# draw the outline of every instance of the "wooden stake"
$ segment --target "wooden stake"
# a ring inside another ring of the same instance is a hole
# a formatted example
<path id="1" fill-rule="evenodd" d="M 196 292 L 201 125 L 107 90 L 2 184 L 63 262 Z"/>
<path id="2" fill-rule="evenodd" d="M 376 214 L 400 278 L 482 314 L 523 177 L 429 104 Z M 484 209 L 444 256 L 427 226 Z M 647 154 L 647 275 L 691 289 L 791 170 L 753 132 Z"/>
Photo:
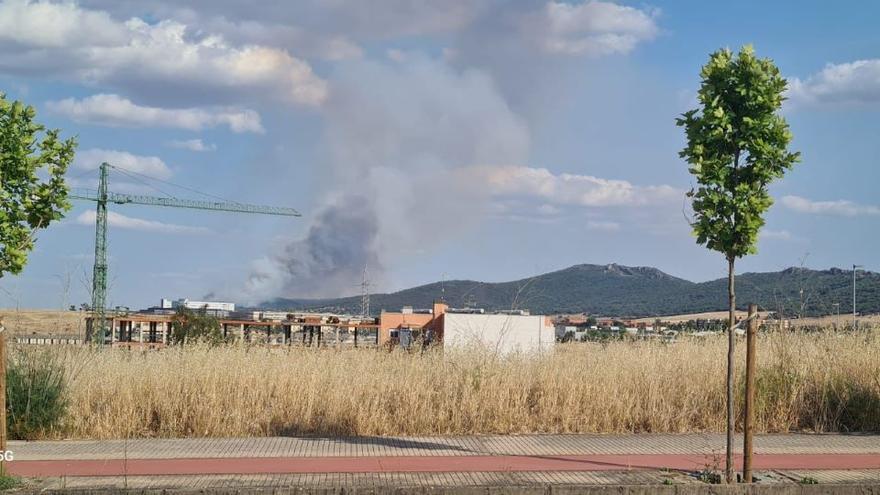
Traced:
<path id="1" fill-rule="evenodd" d="M 6 331 L 0 321 L 0 473 L 6 473 L 4 460 L 7 447 L 7 419 L 6 396 L 6 367 L 7 360 L 6 339 Z"/>
<path id="2" fill-rule="evenodd" d="M 757 308 L 756 304 L 750 304 L 748 310 L 747 343 L 744 419 L 743 476 L 743 482 L 752 484 L 752 465 L 754 422 L 754 409 L 756 358 L 756 335 L 758 326 L 757 315 Z"/>

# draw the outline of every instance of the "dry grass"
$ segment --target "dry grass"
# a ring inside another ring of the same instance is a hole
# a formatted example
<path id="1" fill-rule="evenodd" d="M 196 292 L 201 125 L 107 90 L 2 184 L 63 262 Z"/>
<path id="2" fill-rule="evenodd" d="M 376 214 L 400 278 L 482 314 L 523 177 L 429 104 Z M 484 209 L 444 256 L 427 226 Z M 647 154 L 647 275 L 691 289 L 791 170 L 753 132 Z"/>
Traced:
<path id="1" fill-rule="evenodd" d="M 402 435 L 555 432 L 670 432 L 723 431 L 724 422 L 724 370 L 726 343 L 723 337 L 704 340 L 682 340 L 672 345 L 650 342 L 558 345 L 556 351 L 541 358 L 517 357 L 500 358 L 478 353 L 417 354 L 391 353 L 369 350 L 296 349 L 272 350 L 256 347 L 191 348 L 149 352 L 68 348 L 53 350 L 69 372 L 70 407 L 64 427 L 46 436 L 88 438 L 273 435 L 283 434 Z M 759 405 L 757 425 L 759 431 L 818 430 L 880 430 L 880 339 L 873 333 L 847 334 L 783 334 L 763 335 L 759 342 Z M 744 362 L 743 346 L 738 346 L 739 362 Z"/>
<path id="2" fill-rule="evenodd" d="M 27 335 L 31 334 L 46 335 L 84 335 L 85 329 L 85 320 L 88 315 L 86 312 L 74 311 L 40 310 L 28 310 L 0 309 L 0 322 L 9 330 L 11 335 Z"/>

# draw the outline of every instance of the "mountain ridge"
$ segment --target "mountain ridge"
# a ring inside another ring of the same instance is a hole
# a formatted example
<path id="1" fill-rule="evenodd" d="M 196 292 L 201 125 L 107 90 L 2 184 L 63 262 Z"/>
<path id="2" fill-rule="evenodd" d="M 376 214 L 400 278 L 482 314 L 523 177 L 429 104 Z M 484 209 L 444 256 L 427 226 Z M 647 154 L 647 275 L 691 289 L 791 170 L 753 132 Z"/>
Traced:
<path id="1" fill-rule="evenodd" d="M 727 306 L 727 278 L 700 282 L 693 282 L 670 275 L 654 267 L 644 266 L 634 267 L 611 263 L 606 265 L 580 264 L 534 276 L 505 282 L 484 282 L 473 280 L 452 280 L 425 284 L 394 292 L 371 294 L 372 313 L 377 314 L 381 310 L 398 310 L 404 305 L 422 308 L 429 307 L 434 300 L 443 298 L 453 307 L 480 307 L 489 310 L 514 309 L 528 309 L 535 313 L 588 313 L 606 316 L 633 317 L 648 317 L 724 310 Z M 805 316 L 832 313 L 839 302 L 841 314 L 851 310 L 852 271 L 839 268 L 820 270 L 798 267 L 790 267 L 777 272 L 749 272 L 737 275 L 737 307 L 744 308 L 752 301 L 764 309 Z M 265 307 L 284 310 L 319 310 L 358 314 L 361 307 L 360 295 L 339 298 L 313 299 L 278 298 L 264 303 Z M 857 308 L 861 312 L 880 312 L 880 273 L 859 271 Z"/>

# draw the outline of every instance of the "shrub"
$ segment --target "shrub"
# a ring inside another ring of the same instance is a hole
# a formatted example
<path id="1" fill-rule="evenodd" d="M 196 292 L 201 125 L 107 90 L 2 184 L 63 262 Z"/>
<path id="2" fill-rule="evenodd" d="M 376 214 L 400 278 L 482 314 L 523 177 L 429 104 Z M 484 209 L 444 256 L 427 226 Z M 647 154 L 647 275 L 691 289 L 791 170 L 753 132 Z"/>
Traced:
<path id="1" fill-rule="evenodd" d="M 45 351 L 27 351 L 16 349 L 11 354 L 7 366 L 7 398 L 8 434 L 11 439 L 31 440 L 40 437 L 56 428 L 65 415 L 67 403 L 65 395 L 64 366 L 52 353 Z"/>

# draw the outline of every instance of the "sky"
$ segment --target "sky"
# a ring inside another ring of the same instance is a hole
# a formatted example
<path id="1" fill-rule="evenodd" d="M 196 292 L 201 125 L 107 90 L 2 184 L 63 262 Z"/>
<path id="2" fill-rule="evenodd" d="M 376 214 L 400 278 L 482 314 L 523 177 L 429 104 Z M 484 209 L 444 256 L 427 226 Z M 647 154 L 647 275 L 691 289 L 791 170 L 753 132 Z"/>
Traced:
<path id="1" fill-rule="evenodd" d="M 679 155 L 685 139 L 674 118 L 696 105 L 700 68 L 715 49 L 753 44 L 759 56 L 772 58 L 790 83 L 783 111 L 794 135 L 791 149 L 802 152 L 802 163 L 770 188 L 775 200 L 755 254 L 738 262 L 738 273 L 802 266 L 821 269 L 859 264 L 880 271 L 876 247 L 880 239 L 880 168 L 880 36 L 876 29 L 880 5 L 874 2 L 768 2 L 493 0 L 308 0 L 260 4 L 227 0 L 83 0 L 76 2 L 1 0 L 0 5 L 0 91 L 35 106 L 40 121 L 78 139 L 78 152 L 67 178 L 72 187 L 95 188 L 99 163 L 112 163 L 111 191 L 197 199 L 213 198 L 297 208 L 301 219 L 129 205 L 110 205 L 109 306 L 147 307 L 163 298 L 222 299 L 250 305 L 276 297 L 332 297 L 359 293 L 365 266 L 372 292 L 386 292 L 444 279 L 513 280 L 582 263 L 652 266 L 679 277 L 699 282 L 727 276 L 723 257 L 696 244 L 687 221 L 686 191 L 695 185 Z M 88 301 L 94 246 L 94 203 L 76 201 L 65 219 L 40 232 L 24 273 L 0 278 L 0 306 L 56 308 Z"/>

